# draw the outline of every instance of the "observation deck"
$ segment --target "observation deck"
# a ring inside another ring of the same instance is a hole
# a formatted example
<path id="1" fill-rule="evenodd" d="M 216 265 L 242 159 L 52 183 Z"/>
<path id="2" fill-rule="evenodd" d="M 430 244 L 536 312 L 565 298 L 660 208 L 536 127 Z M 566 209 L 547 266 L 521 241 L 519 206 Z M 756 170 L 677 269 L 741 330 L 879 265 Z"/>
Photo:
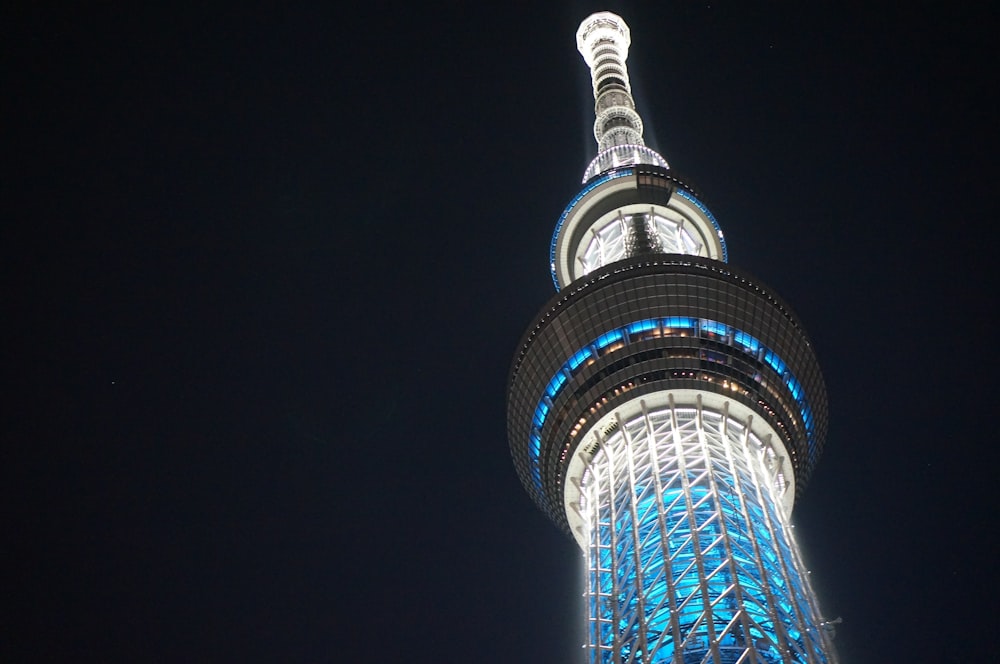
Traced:
<path id="1" fill-rule="evenodd" d="M 693 186 L 669 169 L 654 165 L 636 164 L 609 169 L 589 180 L 564 210 L 557 223 L 550 246 L 550 272 L 557 290 L 601 267 L 633 255 L 654 253 L 685 254 L 726 262 L 728 255 L 723 233 L 718 223 Z"/>
<path id="2" fill-rule="evenodd" d="M 689 402 L 694 392 L 716 395 L 745 409 L 777 435 L 772 442 L 780 460 L 786 510 L 805 485 L 820 454 L 827 430 L 827 404 L 825 388 L 811 342 L 788 305 L 757 279 L 726 264 L 704 257 L 663 254 L 634 257 L 605 266 L 575 281 L 549 301 L 522 340 L 511 371 L 508 406 L 508 426 L 514 462 L 523 484 L 544 512 L 567 531 L 573 518 L 566 508 L 574 504 L 572 461 L 581 454 L 580 443 L 601 417 L 638 396 L 684 391 Z"/>

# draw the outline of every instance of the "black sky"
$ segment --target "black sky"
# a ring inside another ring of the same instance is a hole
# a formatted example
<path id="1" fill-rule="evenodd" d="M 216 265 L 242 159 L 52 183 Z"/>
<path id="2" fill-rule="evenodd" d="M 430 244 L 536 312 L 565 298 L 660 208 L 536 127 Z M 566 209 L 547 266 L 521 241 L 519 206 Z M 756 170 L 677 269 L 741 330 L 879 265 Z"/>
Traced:
<path id="1" fill-rule="evenodd" d="M 831 428 L 824 456 L 793 517 L 825 613 L 845 619 L 836 637 L 844 664 L 991 661 L 997 611 L 996 378 L 996 126 L 995 20 L 988 10 L 942 3 L 888 4 L 674 1 L 653 3 L 456 4 L 435 11 L 418 3 L 366 3 L 355 8 L 263 6 L 152 10 L 138 3 L 60 10 L 20 2 L 0 15 L 3 88 L 2 248 L 5 390 L 3 433 L 5 616 L 0 652 L 4 661 L 578 662 L 582 627 L 580 554 L 529 502 L 508 458 L 505 424 L 506 373 L 520 336 L 552 292 L 546 265 L 551 230 L 594 152 L 589 77 L 573 41 L 577 24 L 595 9 L 618 10 L 632 26 L 630 73 L 651 144 L 697 184 L 725 231 L 732 263 L 760 276 L 794 306 L 813 338 L 830 392 Z"/>

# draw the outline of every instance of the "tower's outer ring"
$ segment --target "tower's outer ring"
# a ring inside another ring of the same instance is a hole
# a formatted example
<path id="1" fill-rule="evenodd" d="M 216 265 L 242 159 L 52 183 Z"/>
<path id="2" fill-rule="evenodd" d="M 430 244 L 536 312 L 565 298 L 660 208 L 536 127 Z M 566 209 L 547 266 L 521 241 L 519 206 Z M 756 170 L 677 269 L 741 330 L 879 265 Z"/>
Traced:
<path id="1" fill-rule="evenodd" d="M 822 449 L 829 419 L 826 392 L 819 366 L 806 333 L 786 303 L 754 277 L 721 262 L 689 256 L 663 255 L 620 261 L 574 282 L 550 300 L 522 339 L 511 372 L 508 405 L 508 430 L 514 462 L 523 484 L 544 512 L 568 531 L 563 499 L 567 466 L 588 428 L 617 406 L 642 395 L 669 390 L 694 390 L 721 394 L 752 409 L 783 437 L 782 444 L 791 457 L 797 494 L 802 491 Z M 593 341 L 613 330 L 623 330 L 637 321 L 682 317 L 717 323 L 751 336 L 780 358 L 786 372 L 781 376 L 765 361 L 735 348 L 733 344 L 696 334 L 623 339 L 610 353 L 595 352 L 586 363 L 580 364 L 550 400 L 546 395 L 553 378 L 583 348 L 595 348 Z M 533 429 L 541 432 L 537 468 L 528 447 Z M 536 426 L 539 403 L 546 398 L 547 415 L 540 430 Z M 808 404 L 808 428 L 804 420 L 803 404 Z"/>
<path id="2" fill-rule="evenodd" d="M 723 261 L 727 260 L 727 250 L 721 231 L 708 209 L 697 198 L 699 192 L 672 170 L 648 164 L 638 164 L 605 172 L 600 179 L 592 179 L 565 209 L 557 225 L 550 248 L 550 266 L 556 287 L 561 289 L 580 276 L 576 262 L 589 234 L 609 215 L 624 209 L 631 211 L 642 210 L 682 219 L 698 238 L 707 257 Z"/>

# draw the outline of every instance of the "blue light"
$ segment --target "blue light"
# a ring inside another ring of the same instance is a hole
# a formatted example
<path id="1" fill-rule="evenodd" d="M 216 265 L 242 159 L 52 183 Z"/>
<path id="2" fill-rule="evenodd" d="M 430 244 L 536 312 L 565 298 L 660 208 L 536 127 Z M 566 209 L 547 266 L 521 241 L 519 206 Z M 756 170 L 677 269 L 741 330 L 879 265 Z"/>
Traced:
<path id="1" fill-rule="evenodd" d="M 787 369 L 785 363 L 772 351 L 766 348 L 763 358 L 765 362 L 773 368 L 775 372 L 782 376 L 783 376 Z"/>
<path id="2" fill-rule="evenodd" d="M 585 347 L 573 355 L 567 363 L 567 366 L 571 373 L 576 371 L 577 368 L 584 362 L 592 356 L 592 353 L 589 347 Z"/>
<path id="3" fill-rule="evenodd" d="M 655 319 L 649 319 L 647 320 L 639 321 L 626 326 L 626 330 L 628 334 L 633 334 L 658 328 L 658 321 Z"/>
<path id="4" fill-rule="evenodd" d="M 549 383 L 546 389 L 546 392 L 551 399 L 554 399 L 556 395 L 568 378 L 566 371 L 560 370 L 555 375 Z"/>
<path id="5" fill-rule="evenodd" d="M 662 319 L 664 327 L 673 328 L 692 329 L 696 327 L 697 323 L 696 319 L 688 317 L 679 317 L 675 316 Z"/>
<path id="6" fill-rule="evenodd" d="M 761 346 L 760 342 L 754 337 L 744 332 L 736 330 L 734 334 L 734 342 L 742 347 L 747 351 L 755 355 L 759 350 Z"/>
<path id="7" fill-rule="evenodd" d="M 602 335 L 595 340 L 593 344 L 598 350 L 601 350 L 624 337 L 622 329 L 616 329 Z"/>
<path id="8" fill-rule="evenodd" d="M 543 400 L 538 405 L 536 408 L 533 420 L 534 424 L 539 430 L 543 427 L 545 419 L 549 410 L 549 404 Z"/>
<path id="9" fill-rule="evenodd" d="M 786 383 L 789 389 L 796 401 L 800 400 L 802 393 L 802 389 L 798 381 L 792 377 L 790 375 Z"/>
<path id="10" fill-rule="evenodd" d="M 726 336 L 729 331 L 729 327 L 721 323 L 710 320 L 701 320 L 701 328 L 706 331 L 722 336 Z"/>
<path id="11" fill-rule="evenodd" d="M 531 444 L 530 448 L 534 458 L 536 459 L 540 456 L 540 451 L 541 441 L 539 432 L 536 430 L 531 433 L 529 437 Z"/>

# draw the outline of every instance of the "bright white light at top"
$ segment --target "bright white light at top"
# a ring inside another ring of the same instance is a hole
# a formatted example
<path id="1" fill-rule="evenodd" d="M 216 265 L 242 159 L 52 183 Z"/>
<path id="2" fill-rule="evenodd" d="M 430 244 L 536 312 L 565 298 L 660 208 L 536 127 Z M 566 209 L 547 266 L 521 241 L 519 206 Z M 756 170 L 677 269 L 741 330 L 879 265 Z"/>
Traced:
<path id="1" fill-rule="evenodd" d="M 602 172 L 615 168 L 639 164 L 645 164 L 657 166 L 669 170 L 669 165 L 661 155 L 650 148 L 643 145 L 616 145 L 599 153 L 588 166 L 584 174 L 583 183 L 588 181 Z"/>

